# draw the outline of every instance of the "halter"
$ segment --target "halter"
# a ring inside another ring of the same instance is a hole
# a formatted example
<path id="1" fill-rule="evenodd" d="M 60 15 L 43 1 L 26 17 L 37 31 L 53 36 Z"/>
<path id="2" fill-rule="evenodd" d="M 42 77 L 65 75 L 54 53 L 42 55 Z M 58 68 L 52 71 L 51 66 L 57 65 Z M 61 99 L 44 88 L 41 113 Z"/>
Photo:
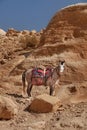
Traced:
<path id="1" fill-rule="evenodd" d="M 60 66 L 59 70 L 60 68 L 60 73 L 62 73 L 64 71 L 65 61 L 59 61 L 59 68 Z"/>

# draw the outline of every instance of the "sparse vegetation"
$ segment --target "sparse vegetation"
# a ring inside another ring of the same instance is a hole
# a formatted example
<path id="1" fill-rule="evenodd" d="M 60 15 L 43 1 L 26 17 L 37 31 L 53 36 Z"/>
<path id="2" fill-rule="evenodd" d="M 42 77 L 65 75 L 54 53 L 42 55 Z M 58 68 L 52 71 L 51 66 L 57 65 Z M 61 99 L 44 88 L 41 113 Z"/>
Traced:
<path id="1" fill-rule="evenodd" d="M 32 47 L 34 48 L 35 46 L 36 48 L 39 43 L 39 38 L 35 35 L 21 35 L 19 41 L 21 44 L 22 42 L 22 46 L 23 48 Z"/>

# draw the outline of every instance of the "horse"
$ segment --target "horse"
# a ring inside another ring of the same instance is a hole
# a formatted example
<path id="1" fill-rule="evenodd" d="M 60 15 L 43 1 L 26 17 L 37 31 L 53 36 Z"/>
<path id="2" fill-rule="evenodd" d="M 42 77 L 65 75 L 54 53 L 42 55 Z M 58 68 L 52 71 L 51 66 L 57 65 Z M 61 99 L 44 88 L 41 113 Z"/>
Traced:
<path id="1" fill-rule="evenodd" d="M 25 70 L 22 74 L 22 82 L 23 86 L 22 95 L 24 98 L 26 94 L 26 92 L 28 96 L 31 97 L 31 92 L 33 85 L 39 86 L 41 85 L 48 86 L 50 87 L 49 91 L 50 89 L 49 95 L 53 95 L 54 90 L 55 88 L 55 84 L 58 83 L 61 75 L 61 73 L 63 73 L 65 66 L 65 60 L 62 60 L 61 62 L 60 60 L 58 66 L 53 69 L 54 68 L 50 67 L 44 69 L 36 67 L 36 68 L 29 70 Z M 27 85 L 26 87 L 26 83 L 27 81 Z"/>

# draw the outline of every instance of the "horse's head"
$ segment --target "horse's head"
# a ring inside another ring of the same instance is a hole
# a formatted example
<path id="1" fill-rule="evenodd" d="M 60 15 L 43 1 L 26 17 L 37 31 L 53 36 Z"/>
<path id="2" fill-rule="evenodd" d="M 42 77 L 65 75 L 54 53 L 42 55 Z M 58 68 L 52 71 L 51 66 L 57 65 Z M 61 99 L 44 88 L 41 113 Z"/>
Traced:
<path id="1" fill-rule="evenodd" d="M 64 70 L 65 66 L 65 60 L 59 60 L 59 70 L 61 74 Z"/>

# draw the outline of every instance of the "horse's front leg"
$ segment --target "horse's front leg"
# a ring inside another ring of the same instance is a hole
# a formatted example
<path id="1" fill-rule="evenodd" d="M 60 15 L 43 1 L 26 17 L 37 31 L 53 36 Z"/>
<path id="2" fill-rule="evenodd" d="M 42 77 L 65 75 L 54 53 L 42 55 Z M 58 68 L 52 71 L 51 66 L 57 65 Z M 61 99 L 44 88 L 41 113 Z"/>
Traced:
<path id="1" fill-rule="evenodd" d="M 31 96 L 32 84 L 29 84 L 28 82 L 27 93 L 30 98 Z"/>
<path id="2" fill-rule="evenodd" d="M 53 95 L 54 90 L 54 86 L 51 85 L 50 88 L 50 95 Z"/>

